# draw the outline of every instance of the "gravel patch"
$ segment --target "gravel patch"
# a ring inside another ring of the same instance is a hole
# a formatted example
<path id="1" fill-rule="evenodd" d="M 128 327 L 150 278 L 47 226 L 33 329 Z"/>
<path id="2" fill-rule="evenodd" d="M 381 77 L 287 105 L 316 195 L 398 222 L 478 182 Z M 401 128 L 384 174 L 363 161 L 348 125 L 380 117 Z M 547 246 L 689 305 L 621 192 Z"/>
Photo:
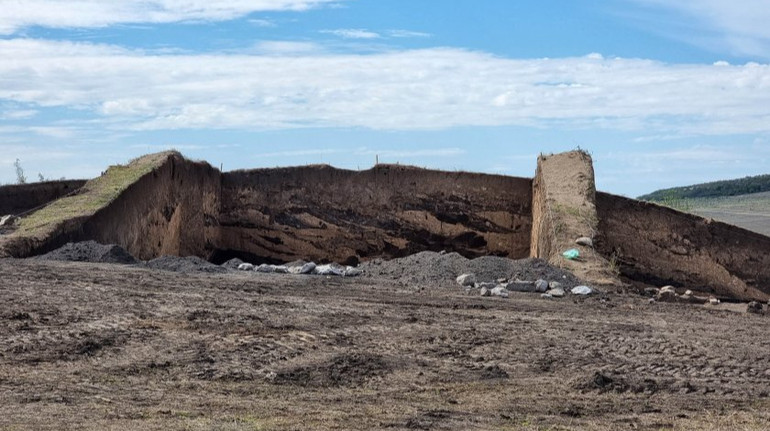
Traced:
<path id="1" fill-rule="evenodd" d="M 570 272 L 550 265 L 541 259 L 526 259 L 514 260 L 502 257 L 486 256 L 473 259 L 468 259 L 456 253 L 439 253 L 427 251 L 401 258 L 389 260 L 376 259 L 359 265 L 364 277 L 390 279 L 405 285 L 456 285 L 456 278 L 462 274 L 471 273 L 475 275 L 478 282 L 494 282 L 499 279 L 534 281 L 540 279 L 560 282 L 566 289 L 582 284 L 580 280 Z"/>
<path id="2" fill-rule="evenodd" d="M 42 260 L 66 261 L 100 263 L 135 264 L 139 261 L 121 247 L 113 244 L 101 244 L 94 241 L 83 241 L 85 242 L 69 243 L 51 252 L 35 257 L 35 259 Z"/>

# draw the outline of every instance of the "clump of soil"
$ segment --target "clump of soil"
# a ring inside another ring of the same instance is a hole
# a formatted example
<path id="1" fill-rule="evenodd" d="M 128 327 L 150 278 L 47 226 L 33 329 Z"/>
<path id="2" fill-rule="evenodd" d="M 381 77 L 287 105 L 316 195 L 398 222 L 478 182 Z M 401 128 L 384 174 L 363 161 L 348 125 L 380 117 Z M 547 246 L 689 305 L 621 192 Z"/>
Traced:
<path id="1" fill-rule="evenodd" d="M 145 265 L 150 268 L 176 272 L 188 273 L 195 272 L 218 273 L 223 273 L 228 271 L 228 269 L 214 264 L 195 256 L 182 257 L 172 256 L 163 256 L 149 261 Z"/>
<path id="2" fill-rule="evenodd" d="M 646 378 L 639 379 L 627 377 L 610 375 L 600 372 L 595 372 L 588 377 L 578 382 L 574 387 L 584 392 L 595 391 L 602 393 L 612 392 L 619 393 L 631 392 L 632 393 L 643 393 L 654 394 L 662 390 L 667 392 L 672 386 L 666 382 L 658 382 L 656 379 Z"/>
<path id="3" fill-rule="evenodd" d="M 313 387 L 357 386 L 372 378 L 386 375 L 391 371 L 391 367 L 381 355 L 355 352 L 354 353 L 338 355 L 327 361 L 286 369 L 277 373 L 273 383 Z"/>
<path id="4" fill-rule="evenodd" d="M 485 256 L 473 259 L 468 259 L 457 253 L 441 253 L 426 251 L 405 257 L 388 261 L 377 259 L 365 263 L 360 266 L 365 276 L 373 278 L 382 278 L 391 279 L 406 285 L 444 284 L 453 283 L 457 276 L 466 273 L 474 273 L 479 282 L 491 282 L 501 278 L 512 280 L 534 280 L 541 279 L 560 282 L 567 289 L 581 284 L 580 280 L 570 272 L 550 265 L 542 259 L 526 259 L 514 260 L 506 258 L 493 256 Z"/>
<path id="5" fill-rule="evenodd" d="M 84 241 L 86 242 L 69 243 L 55 250 L 43 255 L 36 257 L 36 259 L 44 260 L 69 261 L 100 263 L 135 264 L 138 262 L 133 256 L 120 246 L 112 244 L 105 245 L 92 241 Z"/>

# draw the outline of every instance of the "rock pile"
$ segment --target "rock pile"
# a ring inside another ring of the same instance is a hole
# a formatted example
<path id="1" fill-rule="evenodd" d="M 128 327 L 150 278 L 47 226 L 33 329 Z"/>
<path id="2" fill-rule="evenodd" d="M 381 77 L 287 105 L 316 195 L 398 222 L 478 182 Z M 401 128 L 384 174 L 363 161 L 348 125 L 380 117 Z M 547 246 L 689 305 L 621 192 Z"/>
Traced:
<path id="1" fill-rule="evenodd" d="M 135 264 L 139 262 L 122 247 L 112 244 L 104 245 L 91 240 L 83 242 L 69 243 L 51 252 L 35 257 L 35 259 L 42 260 L 67 261 L 79 262 L 102 263 L 131 264 Z"/>

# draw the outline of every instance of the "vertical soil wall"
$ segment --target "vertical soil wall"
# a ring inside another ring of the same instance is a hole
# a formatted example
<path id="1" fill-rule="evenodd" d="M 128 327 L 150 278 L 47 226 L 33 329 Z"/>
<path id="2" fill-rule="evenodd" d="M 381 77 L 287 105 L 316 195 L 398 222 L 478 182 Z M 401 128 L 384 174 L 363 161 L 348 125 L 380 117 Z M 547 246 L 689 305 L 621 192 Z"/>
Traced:
<path id="1" fill-rule="evenodd" d="M 592 160 L 589 154 L 581 151 L 574 151 L 554 155 L 542 156 L 538 158 L 536 175 L 533 184 L 533 224 L 530 256 L 547 260 L 552 264 L 568 269 L 581 278 L 593 284 L 604 285 L 619 285 L 620 281 L 606 259 L 589 245 L 580 246 L 576 244 L 576 238 L 587 237 L 596 243 L 599 239 L 599 224 L 595 202 L 596 192 Z M 578 249 L 579 257 L 574 260 L 566 260 L 561 253 L 571 249 Z"/>
<path id="2" fill-rule="evenodd" d="M 62 181 L 51 181 L 36 183 L 13 185 L 9 185 L 0 187 L 0 215 L 13 214 L 20 214 L 44 205 L 49 202 L 53 201 L 78 190 L 86 183 L 86 180 L 64 180 Z"/>
<path id="3" fill-rule="evenodd" d="M 490 254 L 518 258 L 528 256 L 531 226 L 531 179 L 458 172 L 443 172 L 396 165 L 379 165 L 367 171 L 351 171 L 322 166 L 239 171 L 222 174 L 222 201 L 217 261 L 237 256 L 259 261 L 285 262 L 300 259 L 354 263 L 360 260 L 378 257 L 392 258 L 426 250 L 456 251 L 470 257 Z"/>
<path id="4" fill-rule="evenodd" d="M 679 212 L 666 207 L 603 193 L 597 193 L 597 210 L 604 239 L 599 246 L 604 256 L 615 256 L 620 265 L 621 273 L 630 279 L 661 286 L 668 284 L 711 293 L 726 298 L 767 301 L 770 293 L 770 238 L 730 225 Z"/>
<path id="5" fill-rule="evenodd" d="M 162 165 L 133 184 L 113 202 L 84 223 L 78 239 L 92 239 L 102 243 L 113 243 L 121 245 L 138 258 L 146 260 L 163 255 L 176 255 L 183 256 L 194 255 L 206 258 L 213 252 L 217 236 L 217 219 L 219 212 L 220 172 L 207 164 L 189 161 L 178 155 L 172 155 Z"/>

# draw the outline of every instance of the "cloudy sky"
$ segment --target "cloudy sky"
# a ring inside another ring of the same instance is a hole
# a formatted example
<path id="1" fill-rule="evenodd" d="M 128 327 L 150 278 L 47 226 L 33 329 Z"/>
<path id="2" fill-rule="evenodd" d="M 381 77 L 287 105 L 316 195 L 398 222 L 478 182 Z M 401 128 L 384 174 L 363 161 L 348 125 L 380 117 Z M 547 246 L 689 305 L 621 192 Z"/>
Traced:
<path id="1" fill-rule="evenodd" d="M 479 0 L 0 0 L 0 183 L 15 182 L 14 160 L 19 159 L 29 179 L 96 176 L 109 164 L 122 163 L 144 153 L 174 148 L 188 156 L 230 169 L 322 163 L 353 169 L 368 169 L 376 160 L 436 168 L 532 176 L 537 154 L 582 148 L 593 153 L 599 189 L 631 196 L 666 187 L 770 172 L 770 11 L 765 0 L 605 0 L 543 0 L 539 1 Z"/>

